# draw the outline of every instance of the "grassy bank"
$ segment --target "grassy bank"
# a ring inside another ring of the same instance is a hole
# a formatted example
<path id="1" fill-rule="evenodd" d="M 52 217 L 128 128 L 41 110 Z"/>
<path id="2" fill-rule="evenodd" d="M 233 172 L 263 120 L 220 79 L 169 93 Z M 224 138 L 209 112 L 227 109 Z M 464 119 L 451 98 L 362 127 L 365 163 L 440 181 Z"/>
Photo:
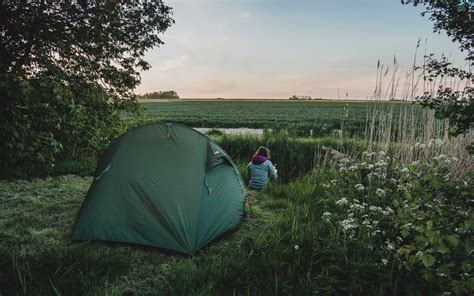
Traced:
<path id="1" fill-rule="evenodd" d="M 305 176 L 294 180 L 287 184 L 275 183 L 262 193 L 253 196 L 253 215 L 245 218 L 240 228 L 205 247 L 194 258 L 154 248 L 102 242 L 70 242 L 70 232 L 82 201 L 91 181 L 91 177 L 65 176 L 27 181 L 0 181 L 0 291 L 5 295 L 50 295 L 55 294 L 80 295 L 247 295 L 282 294 L 305 295 L 313 294 L 336 295 L 345 294 L 368 295 L 422 295 L 449 292 L 458 294 L 474 292 L 473 265 L 468 255 L 473 245 L 472 181 L 456 182 L 440 165 L 443 159 L 430 163 L 417 163 L 407 166 L 395 162 L 383 154 L 364 153 L 362 163 L 346 159 L 336 162 L 330 162 Z"/>

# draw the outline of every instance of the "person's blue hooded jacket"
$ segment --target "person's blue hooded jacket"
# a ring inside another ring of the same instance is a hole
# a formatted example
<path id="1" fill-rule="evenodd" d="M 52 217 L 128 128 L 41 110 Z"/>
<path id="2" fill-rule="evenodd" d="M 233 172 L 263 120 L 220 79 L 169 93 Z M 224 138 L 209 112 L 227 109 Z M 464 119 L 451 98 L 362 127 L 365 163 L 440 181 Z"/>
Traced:
<path id="1" fill-rule="evenodd" d="M 267 157 L 260 155 L 254 155 L 248 165 L 249 185 L 250 189 L 259 190 L 263 189 L 267 183 L 270 177 L 277 178 L 277 171 L 271 161 Z"/>

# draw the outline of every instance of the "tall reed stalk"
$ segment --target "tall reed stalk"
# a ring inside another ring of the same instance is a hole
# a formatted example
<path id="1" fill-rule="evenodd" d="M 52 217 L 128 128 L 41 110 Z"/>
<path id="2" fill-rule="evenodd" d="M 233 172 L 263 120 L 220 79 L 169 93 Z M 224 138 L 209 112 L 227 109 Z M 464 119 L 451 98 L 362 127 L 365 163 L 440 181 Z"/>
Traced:
<path id="1" fill-rule="evenodd" d="M 455 137 L 451 137 L 448 133 L 448 121 L 436 119 L 433 110 L 423 109 L 415 104 L 405 104 L 402 108 L 395 109 L 392 104 L 389 109 L 380 109 L 380 107 L 374 107 L 368 110 L 367 123 L 365 138 L 369 149 L 386 151 L 404 163 L 409 163 L 415 161 L 430 161 L 434 159 L 440 159 L 443 165 L 458 177 L 462 177 L 468 172 L 474 169 L 473 157 L 469 153 L 467 149 L 468 145 L 474 141 L 474 131 Z"/>

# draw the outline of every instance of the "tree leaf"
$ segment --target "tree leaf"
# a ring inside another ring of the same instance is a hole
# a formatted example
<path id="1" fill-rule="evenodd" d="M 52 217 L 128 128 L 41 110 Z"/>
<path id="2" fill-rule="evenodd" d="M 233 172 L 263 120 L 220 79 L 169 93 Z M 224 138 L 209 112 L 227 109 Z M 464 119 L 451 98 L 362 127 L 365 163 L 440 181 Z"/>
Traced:
<path id="1" fill-rule="evenodd" d="M 433 265 L 436 261 L 435 257 L 429 254 L 424 254 L 420 256 L 422 257 L 421 258 L 422 262 L 425 267 L 429 267 Z"/>

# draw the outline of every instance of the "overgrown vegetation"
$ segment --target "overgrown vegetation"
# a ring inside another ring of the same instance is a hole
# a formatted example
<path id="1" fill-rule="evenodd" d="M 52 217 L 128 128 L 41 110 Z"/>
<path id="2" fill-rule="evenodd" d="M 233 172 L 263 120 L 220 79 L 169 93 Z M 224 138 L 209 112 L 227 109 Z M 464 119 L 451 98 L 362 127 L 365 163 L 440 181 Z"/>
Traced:
<path id="1" fill-rule="evenodd" d="M 65 176 L 27 181 L 0 181 L 0 290 L 7 294 L 27 294 L 48 295 L 52 293 L 81 294 L 171 295 L 264 294 L 271 293 L 300 295 L 317 293 L 329 295 L 348 294 L 439 294 L 452 292 L 458 295 L 474 292 L 471 258 L 473 222 L 472 158 L 465 150 L 462 138 L 431 138 L 445 135 L 441 127 L 438 131 L 433 117 L 424 118 L 425 127 L 418 136 L 412 133 L 412 117 L 403 115 L 398 137 L 393 137 L 390 121 L 366 122 L 366 129 L 374 131 L 373 136 L 363 139 L 334 136 L 319 138 L 298 138 L 284 131 L 266 131 L 263 136 L 234 136 L 213 132 L 213 137 L 237 162 L 242 175 L 246 177 L 246 165 L 255 148 L 263 144 L 272 148 L 272 160 L 278 164 L 280 179 L 263 192 L 252 197 L 252 209 L 239 229 L 212 243 L 193 258 L 154 248 L 103 242 L 70 242 L 70 232 L 90 182 L 90 177 Z M 58 175 L 72 173 L 91 176 L 95 167 L 95 156 L 83 159 L 59 161 L 52 172 Z M 365 151 L 369 146 L 373 149 L 379 152 Z"/>
<path id="2" fill-rule="evenodd" d="M 90 183 L 90 178 L 67 176 L 30 181 L 0 182 L 0 263 L 0 290 L 7 294 L 23 294 L 48 295 L 61 292 L 69 295 L 98 294 L 156 295 L 287 294 L 301 295 L 318 293 L 328 295 L 349 294 L 370 295 L 377 294 L 441 294 L 447 291 L 460 295 L 473 293 L 474 287 L 470 254 L 473 245 L 472 178 L 457 182 L 442 164 L 452 160 L 442 156 L 428 163 L 416 162 L 406 165 L 383 153 L 365 152 L 360 161 L 347 158 L 326 162 L 311 173 L 288 184 L 273 184 L 262 193 L 253 196 L 252 216 L 247 216 L 239 229 L 206 247 L 195 257 L 188 257 L 152 248 L 102 242 L 88 243 L 69 241 L 70 231 L 84 195 Z M 245 174 L 245 163 L 241 168 Z"/>

